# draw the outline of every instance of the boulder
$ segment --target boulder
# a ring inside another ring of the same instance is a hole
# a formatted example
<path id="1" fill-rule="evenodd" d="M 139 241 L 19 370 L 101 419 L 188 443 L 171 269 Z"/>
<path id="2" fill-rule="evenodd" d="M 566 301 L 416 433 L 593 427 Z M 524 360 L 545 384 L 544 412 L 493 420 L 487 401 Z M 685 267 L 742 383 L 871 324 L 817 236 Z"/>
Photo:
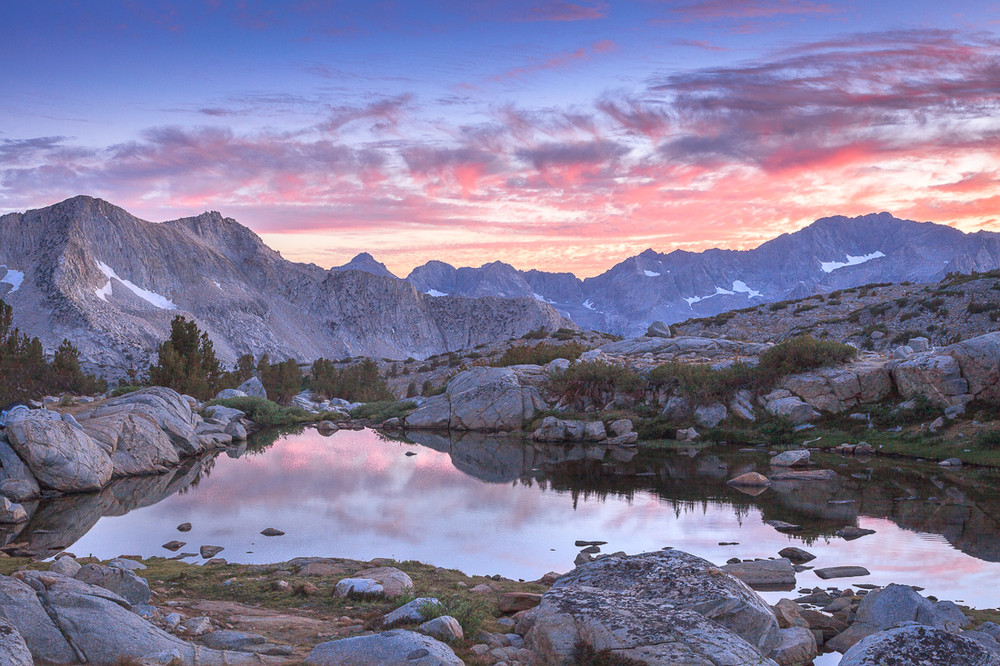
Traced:
<path id="1" fill-rule="evenodd" d="M 26 465 L 41 486 L 62 492 L 83 492 L 101 489 L 111 480 L 113 468 L 111 456 L 113 451 L 92 439 L 83 429 L 64 420 L 58 413 L 46 410 L 32 410 L 17 413 L 8 418 L 7 434 L 12 448 Z"/>
<path id="2" fill-rule="evenodd" d="M 252 377 L 247 380 L 238 386 L 236 390 L 243 393 L 247 396 L 256 397 L 267 399 L 268 397 L 265 389 L 258 377 Z"/>
<path id="3" fill-rule="evenodd" d="M 130 658 L 138 660 L 163 653 L 173 653 L 171 657 L 162 662 L 177 665 L 221 666 L 225 664 L 252 664 L 271 663 L 266 659 L 255 655 L 211 650 L 189 643 L 167 633 L 132 611 L 127 600 L 103 588 L 51 572 L 24 571 L 16 574 L 19 578 L 0 576 L 0 617 L 4 618 L 21 634 L 36 663 L 73 663 L 114 664 Z"/>
<path id="4" fill-rule="evenodd" d="M 550 416 L 546 416 L 542 421 L 539 426 L 531 435 L 532 440 L 546 442 L 577 442 L 590 441 L 595 442 L 607 439 L 607 434 L 603 422 L 597 421 L 589 422 L 578 420 L 565 420 Z"/>
<path id="5" fill-rule="evenodd" d="M 147 581 L 129 570 L 117 567 L 112 567 L 91 563 L 83 566 L 72 576 L 77 580 L 112 591 L 134 605 L 149 603 L 151 594 Z"/>
<path id="6" fill-rule="evenodd" d="M 532 624 L 525 642 L 553 665 L 568 658 L 579 640 L 591 645 L 597 650 L 612 649 L 616 654 L 655 663 L 767 664 L 760 654 L 769 654 L 780 642 L 776 618 L 766 603 L 743 583 L 701 558 L 674 549 L 632 556 L 612 555 L 584 565 L 559 579 L 543 596 L 540 606 L 528 613 Z"/>
<path id="7" fill-rule="evenodd" d="M 177 450 L 165 432 L 146 414 L 139 412 L 118 412 L 83 420 L 80 425 L 88 435 L 106 449 L 112 451 L 113 476 L 128 476 L 154 473 L 161 466 L 175 466 L 180 462 Z"/>
<path id="8" fill-rule="evenodd" d="M 215 400 L 222 400 L 240 397 L 247 397 L 246 393 L 240 390 L 236 389 L 227 388 L 220 391 L 215 395 Z"/>
<path id="9" fill-rule="evenodd" d="M 748 390 L 739 390 L 729 404 L 729 410 L 739 418 L 752 422 L 756 419 L 753 408 L 752 396 Z"/>
<path id="10" fill-rule="evenodd" d="M 308 666 L 384 666 L 398 665 L 413 666 L 463 666 L 464 662 L 458 658 L 449 646 L 434 638 L 416 632 L 404 630 L 393 630 L 376 634 L 342 639 L 319 644 L 307 656 L 304 663 Z"/>
<path id="11" fill-rule="evenodd" d="M 57 558 L 50 566 L 48 570 L 51 572 L 58 573 L 66 576 L 73 577 L 80 571 L 82 567 L 73 557 L 65 556 Z"/>
<path id="12" fill-rule="evenodd" d="M 781 641 L 779 645 L 771 654 L 771 658 L 780 666 L 806 666 L 812 664 L 818 653 L 817 643 L 814 634 L 807 628 L 800 626 L 786 627 L 779 631 Z"/>
<path id="13" fill-rule="evenodd" d="M 905 622 L 914 622 L 952 631 L 956 631 L 967 623 L 959 610 L 956 616 L 954 605 L 943 602 L 935 603 L 923 597 L 911 587 L 897 584 L 890 584 L 884 588 L 872 591 L 863 598 L 856 612 L 854 621 L 847 630 L 828 641 L 827 647 L 842 652 L 863 638 Z M 940 608 L 936 608 L 940 603 L 946 604 Z"/>
<path id="14" fill-rule="evenodd" d="M 776 603 L 772 608 L 778 621 L 779 627 L 783 629 L 791 627 L 800 627 L 809 628 L 809 623 L 801 616 L 801 609 L 799 605 L 790 599 L 784 598 Z"/>
<path id="15" fill-rule="evenodd" d="M 335 587 L 335 595 L 339 597 L 378 597 L 383 596 L 384 592 L 383 586 L 373 579 L 356 577 L 339 580 Z"/>
<path id="16" fill-rule="evenodd" d="M 648 327 L 646 333 L 646 337 L 661 338 L 671 338 L 672 334 L 669 325 L 662 321 L 653 321 Z"/>
<path id="17" fill-rule="evenodd" d="M 415 599 L 383 616 L 382 621 L 383 626 L 388 627 L 402 623 L 426 621 L 432 612 L 442 607 L 437 598 L 423 597 Z"/>
<path id="18" fill-rule="evenodd" d="M 517 369 L 512 368 L 476 367 L 459 373 L 448 382 L 445 393 L 427 400 L 406 418 L 406 426 L 413 428 L 449 428 L 455 430 L 488 431 L 511 431 L 520 429 L 525 421 L 532 419 L 539 410 L 546 410 L 547 406 L 536 386 L 522 385 Z"/>
<path id="19" fill-rule="evenodd" d="M 33 659 L 24 639 L 15 627 L 0 617 L 0 666 L 33 666 Z"/>
<path id="20" fill-rule="evenodd" d="M 907 399 L 921 396 L 938 405 L 947 406 L 957 403 L 959 397 L 969 392 L 969 382 L 962 377 L 960 365 L 954 356 L 932 352 L 923 352 L 915 355 L 894 365 L 892 369 L 892 376 L 900 395 Z"/>
<path id="21" fill-rule="evenodd" d="M 805 449 L 793 450 L 785 451 L 774 456 L 770 460 L 771 467 L 790 467 L 807 466 L 810 462 L 810 451 Z"/>
<path id="22" fill-rule="evenodd" d="M 994 400 L 1000 397 L 1000 332 L 995 331 L 959 342 L 945 347 L 942 351 L 956 361 L 968 386 L 968 391 L 975 399 Z"/>
<path id="23" fill-rule="evenodd" d="M 4 495 L 13 501 L 20 502 L 38 497 L 41 490 L 34 476 L 28 467 L 13 449 L 4 435 L 0 435 L 0 495 Z"/>
<path id="24" fill-rule="evenodd" d="M 714 427 L 726 418 L 728 411 L 724 404 L 716 402 L 708 405 L 697 406 L 694 411 L 694 417 L 696 422 L 703 427 Z"/>
<path id="25" fill-rule="evenodd" d="M 931 627 L 914 624 L 906 625 L 872 634 L 857 643 L 845 652 L 839 666 L 883 666 L 887 664 L 914 665 L 983 666 L 1000 666 L 1000 656 L 974 640 L 952 633 Z"/>
<path id="26" fill-rule="evenodd" d="M 246 413 L 241 410 L 221 405 L 210 405 L 204 408 L 203 413 L 206 418 L 215 419 L 225 424 L 228 424 L 234 421 L 238 421 L 246 417 Z"/>
<path id="27" fill-rule="evenodd" d="M 195 430 L 198 419 L 192 410 L 191 403 L 175 391 L 164 387 L 150 387 L 111 399 L 82 416 L 80 420 L 102 417 L 113 414 L 132 412 L 144 415 L 150 419 L 165 432 L 181 455 L 192 455 L 205 449 Z"/>
<path id="28" fill-rule="evenodd" d="M 763 591 L 792 590 L 796 583 L 795 572 L 789 559 L 782 558 L 771 560 L 759 560 L 747 561 L 724 565 L 721 569 L 739 579 L 755 590 Z"/>
<path id="29" fill-rule="evenodd" d="M 386 597 L 397 597 L 405 594 L 412 593 L 414 585 L 412 580 L 405 572 L 393 567 L 378 567 L 380 568 L 367 569 L 357 573 L 355 577 L 371 579 L 380 584 Z"/>
<path id="30" fill-rule="evenodd" d="M 812 420 L 815 414 L 813 407 L 794 396 L 788 396 L 771 400 L 765 403 L 765 409 L 771 414 L 787 420 L 794 425 L 799 425 Z"/>
<path id="31" fill-rule="evenodd" d="M 462 640 L 464 637 L 464 633 L 460 623 L 454 617 L 448 616 L 439 616 L 420 625 L 417 630 L 422 633 L 444 642 L 449 643 Z"/>
<path id="32" fill-rule="evenodd" d="M 247 438 L 247 431 L 241 423 L 237 421 L 231 421 L 226 427 L 224 432 L 231 437 L 233 441 L 245 441 Z"/>

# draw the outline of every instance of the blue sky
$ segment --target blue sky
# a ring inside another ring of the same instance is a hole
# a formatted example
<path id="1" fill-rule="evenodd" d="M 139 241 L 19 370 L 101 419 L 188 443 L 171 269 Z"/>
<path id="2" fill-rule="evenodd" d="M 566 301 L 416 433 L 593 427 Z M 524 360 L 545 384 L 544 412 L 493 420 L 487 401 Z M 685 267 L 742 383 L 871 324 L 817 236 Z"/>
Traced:
<path id="1" fill-rule="evenodd" d="M 0 73 L 0 211 L 23 210 L 84 193 L 108 199 L 147 219 L 162 220 L 215 209 L 252 227 L 287 257 L 331 266 L 367 249 L 401 273 L 431 257 L 474 266 L 499 257 L 521 267 L 560 268 L 590 275 L 648 246 L 658 249 L 748 246 L 826 215 L 888 210 L 900 216 L 944 222 L 971 230 L 996 226 L 1000 143 L 1000 9 L 992 2 L 829 2 L 802 0 L 575 2 L 520 0 L 501 2 L 74 2 L 6 3 L 0 9 L 5 61 Z"/>

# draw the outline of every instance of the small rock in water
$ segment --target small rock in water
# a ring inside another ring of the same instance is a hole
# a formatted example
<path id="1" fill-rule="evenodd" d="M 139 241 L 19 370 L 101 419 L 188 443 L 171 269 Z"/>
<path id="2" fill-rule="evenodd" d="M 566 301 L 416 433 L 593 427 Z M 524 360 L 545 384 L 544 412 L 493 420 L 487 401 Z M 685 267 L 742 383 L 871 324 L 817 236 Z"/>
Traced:
<path id="1" fill-rule="evenodd" d="M 835 533 L 846 540 L 853 540 L 867 535 L 874 534 L 875 530 L 862 528 L 855 526 L 846 526 Z"/>
<path id="2" fill-rule="evenodd" d="M 416 453 L 411 451 L 407 451 L 404 455 L 408 457 L 411 457 L 417 455 Z"/>
<path id="3" fill-rule="evenodd" d="M 727 485 L 736 486 L 760 487 L 770 485 L 770 481 L 764 476 L 755 472 L 747 472 L 727 481 Z"/>
<path id="4" fill-rule="evenodd" d="M 580 552 L 593 555 L 601 552 L 600 547 L 596 545 L 592 545 L 585 548 Z"/>
<path id="5" fill-rule="evenodd" d="M 181 532 L 189 532 L 192 528 L 191 523 L 186 522 L 178 525 L 176 529 Z"/>
<path id="6" fill-rule="evenodd" d="M 821 579 L 826 580 L 836 578 L 864 576 L 870 575 L 870 573 L 866 568 L 859 566 L 839 566 L 817 569 L 813 572 Z"/>
<path id="7" fill-rule="evenodd" d="M 282 536 L 286 533 L 275 528 L 270 527 L 261 531 L 260 534 L 266 536 L 270 537 L 277 536 Z"/>
<path id="8" fill-rule="evenodd" d="M 795 547 L 788 547 L 781 549 L 778 553 L 780 556 L 788 559 L 795 564 L 801 564 L 813 560 L 816 556 L 802 549 Z"/>
<path id="9" fill-rule="evenodd" d="M 184 546 L 187 542 L 176 541 L 178 540 L 172 540 L 162 545 L 163 548 L 175 552 Z"/>
<path id="10" fill-rule="evenodd" d="M 577 547 L 602 546 L 607 544 L 608 542 L 604 541 L 600 541 L 576 540 L 574 545 Z"/>
<path id="11" fill-rule="evenodd" d="M 764 522 L 779 532 L 785 532 L 798 531 L 802 529 L 802 526 L 793 524 L 778 520 L 768 520 Z"/>
<path id="12" fill-rule="evenodd" d="M 225 549 L 221 546 L 209 545 L 204 545 L 200 547 L 200 554 L 202 558 L 208 559 L 212 558 L 219 553 Z"/>

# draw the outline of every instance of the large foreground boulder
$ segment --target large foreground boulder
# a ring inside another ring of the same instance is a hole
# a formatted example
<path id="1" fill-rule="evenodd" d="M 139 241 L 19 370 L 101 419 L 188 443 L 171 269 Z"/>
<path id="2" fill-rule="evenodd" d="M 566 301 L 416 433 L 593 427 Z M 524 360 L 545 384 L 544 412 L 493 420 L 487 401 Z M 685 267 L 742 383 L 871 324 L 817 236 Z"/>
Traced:
<path id="1" fill-rule="evenodd" d="M 429 636 L 406 630 L 393 630 L 376 634 L 342 639 L 319 644 L 310 652 L 304 663 L 310 666 L 463 666 L 464 662 L 458 658 L 448 645 Z"/>
<path id="2" fill-rule="evenodd" d="M 29 469 L 9 444 L 5 436 L 0 435 L 0 493 L 15 502 L 19 502 L 38 497 L 40 490 L 36 479 Z"/>
<path id="3" fill-rule="evenodd" d="M 61 492 L 78 492 L 98 490 L 104 487 L 112 477 L 113 465 L 111 457 L 113 451 L 92 439 L 71 416 L 65 420 L 59 413 L 49 410 L 32 410 L 17 412 L 8 419 L 7 434 L 11 446 L 41 486 Z"/>
<path id="4" fill-rule="evenodd" d="M 0 619 L 0 666 L 32 666 L 34 662 L 23 638 L 17 630 L 6 620 Z"/>
<path id="5" fill-rule="evenodd" d="M 840 662 L 840 666 L 921 666 L 925 665 L 972 666 L 1000 666 L 1000 656 L 974 640 L 939 629 L 915 624 L 908 624 L 869 636 L 847 651 Z"/>
<path id="6" fill-rule="evenodd" d="M 560 664 L 569 658 L 578 642 L 653 664 L 700 664 L 720 666 L 775 663 L 764 657 L 781 644 L 777 620 L 768 605 L 749 587 L 702 558 L 670 549 L 632 556 L 609 556 L 582 566 L 558 580 L 543 597 L 539 606 L 528 613 L 526 642 L 550 664 Z"/>
<path id="7" fill-rule="evenodd" d="M 154 655 L 170 655 L 173 664 L 211 666 L 227 664 L 252 664 L 277 663 L 270 659 L 251 654 L 213 650 L 194 645 L 165 632 L 131 611 L 131 604 L 124 598 L 108 590 L 59 574 L 50 572 L 24 571 L 10 577 L 0 576 L 0 618 L 4 619 L 20 633 L 36 663 L 79 664 L 113 664 L 129 658 L 140 659 Z"/>
<path id="8" fill-rule="evenodd" d="M 454 430 L 487 431 L 509 431 L 518 430 L 539 411 L 548 408 L 537 387 L 521 383 L 518 371 L 512 368 L 476 367 L 458 374 L 449 381 L 443 394 L 429 398 L 405 419 L 406 426 L 413 428 L 448 428 Z"/>

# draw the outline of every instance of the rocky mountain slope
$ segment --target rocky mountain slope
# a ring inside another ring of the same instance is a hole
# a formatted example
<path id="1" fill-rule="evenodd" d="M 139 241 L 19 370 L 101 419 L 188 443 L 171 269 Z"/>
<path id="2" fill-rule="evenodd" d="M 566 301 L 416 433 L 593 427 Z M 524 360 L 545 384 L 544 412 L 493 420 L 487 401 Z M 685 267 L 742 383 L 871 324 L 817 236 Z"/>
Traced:
<path id="1" fill-rule="evenodd" d="M 804 334 L 849 343 L 866 350 L 889 351 L 915 337 L 926 337 L 932 345 L 943 346 L 1000 329 L 1000 270 L 982 273 L 954 274 L 934 283 L 878 283 L 843 289 L 802 299 L 776 302 L 718 314 L 712 317 L 695 318 L 671 326 L 675 334 L 705 337 L 718 337 L 759 342 L 773 342 Z"/>
<path id="2" fill-rule="evenodd" d="M 49 352 L 66 337 L 81 349 L 84 357 L 113 373 L 117 369 L 146 366 L 156 345 L 167 337 L 171 319 L 179 313 L 192 318 L 211 335 L 220 358 L 229 363 L 245 352 L 306 360 L 362 355 L 397 358 L 420 357 L 517 336 L 542 326 L 553 330 L 569 324 L 548 305 L 533 298 L 433 298 L 420 293 L 409 283 L 378 272 L 380 265 L 368 256 L 329 272 L 315 265 L 288 262 L 247 228 L 214 212 L 163 223 L 146 222 L 107 202 L 82 195 L 45 208 L 0 216 L 0 296 L 14 307 L 16 325 L 31 336 L 38 336 Z"/>
<path id="3" fill-rule="evenodd" d="M 641 334 L 652 321 L 678 322 L 760 304 L 805 297 L 876 282 L 930 282 L 940 280 L 949 272 L 986 271 L 1000 267 L 1000 234 L 982 231 L 970 235 L 947 226 L 896 219 L 886 212 L 853 218 L 826 217 L 795 233 L 785 234 L 748 251 L 711 249 L 697 254 L 680 250 L 664 254 L 649 250 L 625 260 L 599 276 L 581 280 L 570 274 L 519 270 L 497 261 L 478 268 L 457 268 L 435 261 L 416 268 L 407 278 L 419 291 L 432 295 L 532 297 L 550 304 L 583 327 L 629 336 Z"/>

